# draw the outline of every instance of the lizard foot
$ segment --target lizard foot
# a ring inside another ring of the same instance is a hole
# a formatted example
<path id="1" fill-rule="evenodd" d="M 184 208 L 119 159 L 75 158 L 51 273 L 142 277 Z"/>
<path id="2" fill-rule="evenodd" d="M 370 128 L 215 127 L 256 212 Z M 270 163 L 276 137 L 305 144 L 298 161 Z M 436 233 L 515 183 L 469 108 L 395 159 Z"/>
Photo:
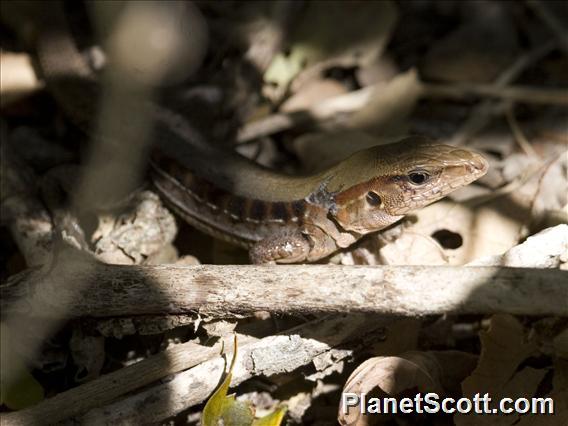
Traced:
<path id="1" fill-rule="evenodd" d="M 266 238 L 256 243 L 250 250 L 249 255 L 252 263 L 257 264 L 292 263 L 301 262 L 306 260 L 311 248 L 309 243 L 305 236 L 299 231 L 285 231 Z"/>

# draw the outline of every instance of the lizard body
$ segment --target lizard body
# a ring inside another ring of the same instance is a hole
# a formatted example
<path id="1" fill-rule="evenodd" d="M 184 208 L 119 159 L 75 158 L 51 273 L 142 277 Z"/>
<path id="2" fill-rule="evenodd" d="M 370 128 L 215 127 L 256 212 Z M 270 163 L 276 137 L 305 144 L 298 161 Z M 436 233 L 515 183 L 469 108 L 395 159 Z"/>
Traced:
<path id="1" fill-rule="evenodd" d="M 341 248 L 347 247 L 365 235 L 382 229 L 401 219 L 406 214 L 439 200 L 454 190 L 472 182 L 487 173 L 487 162 L 480 154 L 461 148 L 433 144 L 420 137 L 412 137 L 395 144 L 374 147 L 358 152 L 327 170 L 311 176 L 287 176 L 264 168 L 235 153 L 217 149 L 202 139 L 186 121 L 152 103 L 149 107 L 155 123 L 154 133 L 159 143 L 151 158 L 151 178 L 158 191 L 183 219 L 207 233 L 250 249 L 251 260 L 255 263 L 289 263 L 318 260 Z M 95 114 L 94 101 L 97 97 L 98 87 L 71 38 L 63 14 L 52 12 L 55 18 L 48 27 L 49 34 L 37 38 L 37 56 L 47 84 L 67 114 L 83 129 Z"/>

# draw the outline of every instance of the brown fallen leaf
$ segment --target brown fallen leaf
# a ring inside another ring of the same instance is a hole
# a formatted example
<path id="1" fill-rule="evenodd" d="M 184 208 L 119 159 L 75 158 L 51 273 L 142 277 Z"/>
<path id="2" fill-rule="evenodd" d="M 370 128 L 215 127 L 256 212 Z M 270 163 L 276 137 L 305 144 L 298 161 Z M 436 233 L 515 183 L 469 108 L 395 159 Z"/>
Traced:
<path id="1" fill-rule="evenodd" d="M 288 54 L 279 54 L 274 57 L 264 75 L 264 81 L 285 87 L 302 69 L 316 67 L 322 63 L 334 64 L 339 63 L 349 66 L 370 63 L 380 55 L 390 36 L 397 19 L 397 9 L 392 1 L 371 2 L 361 1 L 353 1 L 348 4 L 341 2 L 311 2 L 307 4 L 298 22 L 295 23 Z"/>
<path id="2" fill-rule="evenodd" d="M 541 398 L 551 398 L 553 402 L 554 415 L 542 415 L 534 416 L 534 415 L 522 417 L 516 426 L 551 426 L 564 425 L 568 424 L 568 360 L 564 359 L 558 359 L 554 365 L 553 387 L 551 392 Z"/>
<path id="3" fill-rule="evenodd" d="M 346 87 L 336 80 L 330 79 L 316 79 L 307 83 L 303 86 L 292 96 L 283 103 L 279 109 L 283 112 L 291 112 L 301 110 L 308 109 L 313 105 L 324 100 L 340 95 L 345 94 L 347 91 Z"/>
<path id="4" fill-rule="evenodd" d="M 447 393 L 444 385 L 451 389 L 456 387 L 458 382 L 474 368 L 476 357 L 469 354 L 455 351 L 446 352 L 406 352 L 400 356 L 382 357 L 371 358 L 361 364 L 351 375 L 344 386 L 343 393 L 367 394 L 368 398 L 375 397 L 379 398 L 400 396 L 405 391 L 415 390 L 421 393 L 433 392 L 439 395 L 443 395 Z M 345 414 L 340 405 L 338 415 L 338 420 L 341 425 L 360 426 L 371 424 L 381 424 L 391 419 L 391 415 L 377 414 L 362 414 L 359 407 L 349 407 Z M 448 368 L 448 363 L 454 368 Z"/>
<path id="5" fill-rule="evenodd" d="M 433 237 L 441 244 L 444 254 L 450 265 L 459 265 L 467 263 L 481 257 L 501 254 L 517 244 L 522 223 L 520 220 L 491 204 L 487 204 L 472 208 L 466 204 L 454 202 L 446 199 L 418 211 L 413 216 L 417 219 L 406 231 Z M 498 234 L 494 231 L 499 228 Z"/>
<path id="6" fill-rule="evenodd" d="M 521 397 L 530 398 L 534 395 L 538 386 L 546 373 L 545 369 L 535 369 L 527 366 L 521 370 L 517 371 L 522 362 L 537 351 L 537 345 L 534 339 L 527 339 L 523 326 L 514 316 L 502 314 L 492 316 L 489 330 L 480 332 L 480 337 L 482 349 L 478 365 L 471 375 L 462 382 L 463 396 L 472 398 L 476 393 L 481 395 L 488 394 L 494 402 L 504 397 L 516 398 Z M 519 414 L 483 416 L 455 414 L 454 419 L 455 424 L 459 426 L 472 425 L 513 425 L 519 420 Z"/>

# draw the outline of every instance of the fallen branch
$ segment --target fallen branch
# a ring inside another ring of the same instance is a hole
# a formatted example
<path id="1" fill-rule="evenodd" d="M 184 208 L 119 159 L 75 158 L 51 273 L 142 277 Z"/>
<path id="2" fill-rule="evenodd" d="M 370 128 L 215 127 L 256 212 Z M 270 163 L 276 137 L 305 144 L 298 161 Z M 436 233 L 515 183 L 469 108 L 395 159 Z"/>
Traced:
<path id="1" fill-rule="evenodd" d="M 568 281 L 568 271 L 526 268 L 431 266 L 385 266 L 377 267 L 314 265 L 260 266 L 249 265 L 165 266 L 124 266 L 95 263 L 88 259 L 68 261 L 61 255 L 60 260 L 47 276 L 43 269 L 35 268 L 12 276 L 2 288 L 2 308 L 4 313 L 21 313 L 22 307 L 28 308 L 26 313 L 38 316 L 85 316 L 100 317 L 149 314 L 177 314 L 193 312 L 222 317 L 265 311 L 288 314 L 365 312 L 416 317 L 426 315 L 447 313 L 462 314 L 489 314 L 498 312 L 525 315 L 568 315 L 568 286 L 561 284 Z M 13 303 L 23 294 L 26 303 Z"/>
<path id="2" fill-rule="evenodd" d="M 253 377 L 264 376 L 268 377 L 293 371 L 301 367 L 310 365 L 316 357 L 330 353 L 335 346 L 341 345 L 343 358 L 351 356 L 367 344 L 369 339 L 376 341 L 390 320 L 381 320 L 375 317 L 358 315 L 354 316 L 329 317 L 313 321 L 287 331 L 282 335 L 270 336 L 245 345 L 239 344 L 239 351 L 231 383 L 231 388 Z M 177 375 L 172 380 L 136 394 L 105 407 L 94 409 L 80 418 L 74 418 L 76 424 L 156 424 L 206 400 L 216 387 L 226 368 L 226 360 L 219 356 L 198 366 Z"/>
<path id="3" fill-rule="evenodd" d="M 352 113 L 362 108 L 369 100 L 374 90 L 380 90 L 381 84 L 361 89 L 320 102 L 309 109 L 285 113 L 278 113 L 245 125 L 238 133 L 237 141 L 241 143 L 282 131 L 297 126 L 307 124 L 313 121 L 324 121 L 330 119 L 339 114 L 345 114 Z M 440 98 L 462 100 L 474 97 L 494 99 L 511 102 L 535 104 L 568 105 L 568 90 L 563 88 L 555 89 L 517 86 L 501 87 L 496 84 L 445 84 L 421 83 L 421 98 Z"/>
<path id="4" fill-rule="evenodd" d="M 188 342 L 80 386 L 62 393 L 35 406 L 21 411 L 0 416 L 3 425 L 23 425 L 50 424 L 82 414 L 91 409 L 78 423 L 109 424 L 127 420 L 134 424 L 151 422 L 156 423 L 205 400 L 217 385 L 217 381 L 210 378 L 221 378 L 225 368 L 225 361 L 219 356 L 223 345 L 219 342 L 210 348 Z M 352 350 L 341 352 L 344 358 L 349 356 L 365 338 L 383 329 L 391 320 L 355 315 L 348 318 L 344 316 L 328 317 L 312 321 L 284 332 L 277 336 L 271 336 L 261 339 L 245 336 L 239 336 L 239 356 L 232 383 L 232 387 L 254 376 L 263 375 L 267 376 L 293 370 L 311 363 L 314 358 L 347 341 L 354 342 Z M 109 405 L 120 396 L 165 377 L 177 374 L 173 379 Z M 225 353 L 232 351 L 232 335 L 224 339 Z M 198 367 L 179 373 L 200 363 Z"/>
<path id="5" fill-rule="evenodd" d="M 52 424 L 86 412 L 91 409 L 109 404 L 121 396 L 165 377 L 190 368 L 212 358 L 218 357 L 224 345 L 220 342 L 211 347 L 202 346 L 195 343 L 188 342 L 177 346 L 132 365 L 102 376 L 90 382 L 61 393 L 34 406 L 17 412 L 0 416 L 1 424 L 14 425 Z M 232 350 L 232 336 L 225 341 L 225 349 Z M 253 338 L 243 336 L 240 341 L 244 343 L 257 340 Z"/>

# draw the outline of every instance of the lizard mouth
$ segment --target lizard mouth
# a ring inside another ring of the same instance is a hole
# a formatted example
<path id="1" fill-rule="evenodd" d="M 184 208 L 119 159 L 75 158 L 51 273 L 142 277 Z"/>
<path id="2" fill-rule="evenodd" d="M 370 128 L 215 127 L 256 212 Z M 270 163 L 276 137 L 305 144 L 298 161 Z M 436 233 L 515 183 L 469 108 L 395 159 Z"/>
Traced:
<path id="1" fill-rule="evenodd" d="M 458 166 L 464 166 L 470 174 L 480 177 L 486 173 L 488 169 L 489 165 L 486 159 L 480 154 L 476 152 L 463 150 L 461 149 L 456 149 L 451 153 L 456 159 L 453 165 Z M 452 165 L 451 163 L 447 165 Z"/>
<path id="2" fill-rule="evenodd" d="M 469 155 L 463 157 L 461 166 L 455 167 L 455 173 L 456 177 L 455 181 L 451 187 L 456 189 L 461 186 L 466 185 L 482 177 L 487 173 L 489 166 L 488 161 L 481 155 L 474 152 L 468 152 Z"/>
<path id="3" fill-rule="evenodd" d="M 466 167 L 468 171 L 471 175 L 475 175 L 478 179 L 479 178 L 486 174 L 489 168 L 489 164 L 487 160 L 481 155 L 476 153 L 470 152 L 471 159 L 467 162 Z"/>

